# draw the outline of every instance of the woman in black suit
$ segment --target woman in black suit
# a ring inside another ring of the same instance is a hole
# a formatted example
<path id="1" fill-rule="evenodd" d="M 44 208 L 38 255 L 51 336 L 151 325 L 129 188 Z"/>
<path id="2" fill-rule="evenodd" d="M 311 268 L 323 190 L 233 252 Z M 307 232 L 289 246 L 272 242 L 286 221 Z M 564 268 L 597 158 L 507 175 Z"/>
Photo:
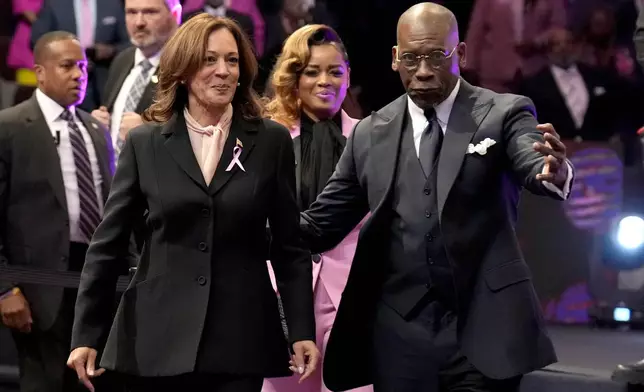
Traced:
<path id="1" fill-rule="evenodd" d="M 69 363 L 87 385 L 104 370 L 95 368 L 95 358 L 111 316 L 110 307 L 118 274 L 128 252 L 134 219 L 148 209 L 146 239 L 136 274 L 123 296 L 107 340 L 100 364 L 102 368 L 122 374 L 128 391 L 195 390 L 247 392 L 260 391 L 264 377 L 289 375 L 289 348 L 282 332 L 278 307 L 265 262 L 267 248 L 266 223 L 268 218 L 272 234 L 270 250 L 288 323 L 289 335 L 301 374 L 306 378 L 315 368 L 319 354 L 315 342 L 310 256 L 299 241 L 299 217 L 295 194 L 295 161 L 290 133 L 275 122 L 260 119 L 260 102 L 252 87 L 258 68 L 249 40 L 233 20 L 201 14 L 185 23 L 166 44 L 159 64 L 157 97 L 144 116 L 148 123 L 130 132 L 123 147 L 102 222 L 98 227 L 88 251 L 78 295 Z"/>

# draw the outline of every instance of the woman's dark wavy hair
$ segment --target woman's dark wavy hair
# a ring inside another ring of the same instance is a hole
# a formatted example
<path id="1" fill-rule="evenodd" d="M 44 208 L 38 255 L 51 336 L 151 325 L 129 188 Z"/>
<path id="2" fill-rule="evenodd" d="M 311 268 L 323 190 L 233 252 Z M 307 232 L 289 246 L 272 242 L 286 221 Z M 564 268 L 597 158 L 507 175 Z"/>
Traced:
<path id="1" fill-rule="evenodd" d="M 236 21 L 223 17 L 216 17 L 203 13 L 190 19 L 178 29 L 165 45 L 161 56 L 157 75 L 158 79 L 157 88 L 153 104 L 143 114 L 143 119 L 148 122 L 166 122 L 176 113 L 181 112 L 188 102 L 188 93 L 187 86 L 181 82 L 190 80 L 205 63 L 207 47 L 209 37 L 212 32 L 223 28 L 231 32 L 238 46 L 240 74 L 235 94 L 232 101 L 234 113 L 241 113 L 245 119 L 256 119 L 260 117 L 262 112 L 261 100 L 252 87 L 257 76 L 258 66 L 251 42 Z"/>

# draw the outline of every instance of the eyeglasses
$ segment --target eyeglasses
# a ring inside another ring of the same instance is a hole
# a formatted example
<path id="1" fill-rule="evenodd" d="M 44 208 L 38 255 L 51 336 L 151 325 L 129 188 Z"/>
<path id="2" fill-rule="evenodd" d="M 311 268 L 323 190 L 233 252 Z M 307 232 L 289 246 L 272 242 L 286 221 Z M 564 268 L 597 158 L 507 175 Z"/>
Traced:
<path id="1" fill-rule="evenodd" d="M 411 53 L 404 53 L 400 56 L 397 45 L 396 48 L 396 61 L 401 63 L 406 69 L 413 70 L 417 69 L 423 59 L 426 59 L 429 65 L 434 68 L 439 68 L 443 66 L 449 58 L 451 58 L 457 47 L 455 47 L 447 54 L 441 50 L 435 50 L 425 55 L 418 55 Z"/>

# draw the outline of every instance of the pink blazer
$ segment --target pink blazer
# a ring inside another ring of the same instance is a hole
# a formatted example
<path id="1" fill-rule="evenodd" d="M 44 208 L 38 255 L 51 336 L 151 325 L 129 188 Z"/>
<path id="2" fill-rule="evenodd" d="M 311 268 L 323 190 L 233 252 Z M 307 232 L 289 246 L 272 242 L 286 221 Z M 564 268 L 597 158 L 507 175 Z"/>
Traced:
<path id="1" fill-rule="evenodd" d="M 367 216 L 352 230 L 338 246 L 333 249 L 322 254 L 320 263 L 313 263 L 313 274 L 312 287 L 315 289 L 318 279 L 322 280 L 329 295 L 334 305 L 337 309 L 339 305 L 341 296 L 347 281 L 351 265 L 357 244 L 359 232 L 368 216 Z M 348 137 L 353 129 L 358 120 L 350 117 L 343 111 L 341 112 L 342 118 L 342 131 L 344 136 Z M 274 289 L 277 291 L 275 276 L 269 261 L 268 264 L 271 281 Z M 291 131 L 292 138 L 299 136 L 300 131 L 299 127 L 295 127 Z"/>
<path id="2" fill-rule="evenodd" d="M 33 55 L 30 46 L 31 27 L 24 19 L 20 18 L 20 21 L 17 23 L 15 33 L 8 49 L 7 62 L 8 66 L 15 69 L 22 68 L 32 68 L 34 64 Z M 37 14 L 40 10 L 44 0 L 13 0 L 13 13 L 18 18 L 26 11 L 32 11 Z"/>

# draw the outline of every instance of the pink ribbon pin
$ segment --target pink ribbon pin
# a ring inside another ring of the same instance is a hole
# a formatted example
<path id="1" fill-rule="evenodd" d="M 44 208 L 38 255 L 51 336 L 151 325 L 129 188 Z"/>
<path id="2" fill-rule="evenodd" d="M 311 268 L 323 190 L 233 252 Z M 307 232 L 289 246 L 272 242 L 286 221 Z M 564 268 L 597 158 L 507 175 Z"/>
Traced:
<path id="1" fill-rule="evenodd" d="M 245 170 L 242 164 L 239 159 L 240 156 L 242 152 L 242 148 L 238 145 L 234 147 L 233 152 L 233 158 L 228 166 L 226 170 L 227 172 L 231 170 L 235 165 L 239 166 L 241 170 L 245 172 Z"/>

